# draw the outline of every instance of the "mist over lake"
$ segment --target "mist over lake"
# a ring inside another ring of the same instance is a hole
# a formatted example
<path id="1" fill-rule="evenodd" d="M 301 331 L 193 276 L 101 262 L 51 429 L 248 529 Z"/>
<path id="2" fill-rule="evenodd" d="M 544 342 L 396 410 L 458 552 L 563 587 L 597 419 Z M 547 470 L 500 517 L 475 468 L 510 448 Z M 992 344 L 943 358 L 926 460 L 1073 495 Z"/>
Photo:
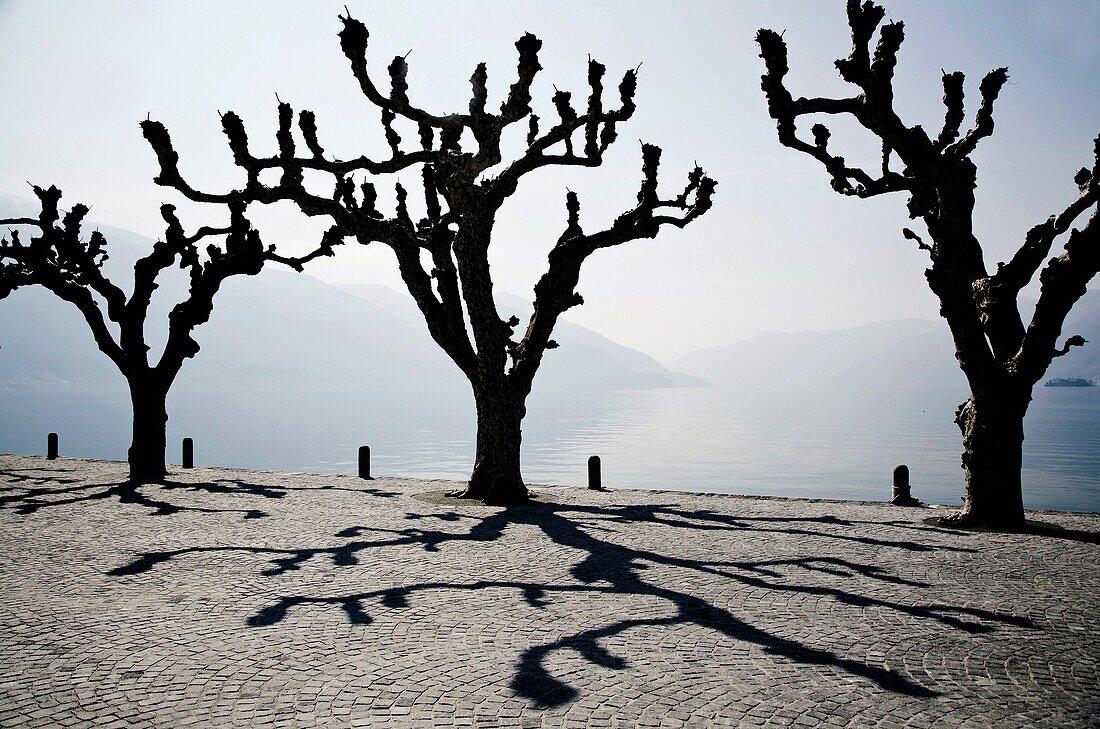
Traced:
<path id="1" fill-rule="evenodd" d="M 816 390 L 793 388 L 670 388 L 613 391 L 537 390 L 532 394 L 524 427 L 523 467 L 528 482 L 585 485 L 587 456 L 601 455 L 605 486 L 805 497 L 888 500 L 892 467 L 903 462 L 911 468 L 914 495 L 927 502 L 958 505 L 963 491 L 959 433 L 951 418 L 965 394 L 947 389 L 836 388 Z M 390 388 L 381 390 L 242 393 L 238 399 L 200 392 L 173 392 L 169 399 L 169 460 L 178 462 L 181 438 L 196 438 L 196 464 L 294 471 L 355 473 L 357 446 L 371 445 L 373 474 L 468 479 L 474 453 L 473 399 L 455 389 Z M 1100 508 L 1100 388 L 1039 388 L 1027 418 L 1023 476 L 1026 507 L 1092 511 Z M 0 395 L 0 452 L 36 453 L 44 449 L 46 432 L 60 432 L 62 455 L 124 460 L 129 438 L 130 404 L 122 390 L 93 393 L 4 391 Z"/>

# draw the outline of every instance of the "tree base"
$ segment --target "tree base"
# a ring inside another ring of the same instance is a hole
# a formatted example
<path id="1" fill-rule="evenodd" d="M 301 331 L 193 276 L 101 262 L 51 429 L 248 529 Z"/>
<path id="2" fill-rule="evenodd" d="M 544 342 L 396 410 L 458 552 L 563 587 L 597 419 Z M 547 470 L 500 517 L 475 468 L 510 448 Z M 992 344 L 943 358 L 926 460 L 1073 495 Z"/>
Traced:
<path id="1" fill-rule="evenodd" d="M 483 454 L 475 464 L 466 488 L 458 494 L 457 498 L 481 501 L 486 504 L 505 505 L 524 503 L 530 499 L 520 471 L 519 443 L 518 439 L 513 443 L 497 444 L 495 450 L 489 446 L 479 445 L 479 453 Z"/>
<path id="2" fill-rule="evenodd" d="M 135 468 L 131 465 L 128 476 L 128 482 L 133 484 L 154 483 L 158 484 L 164 482 L 169 474 L 166 468 Z"/>
<path id="3" fill-rule="evenodd" d="M 504 506 L 530 503 L 533 497 L 523 485 L 520 490 L 491 490 L 487 492 L 483 489 L 477 489 L 471 482 L 465 489 L 446 492 L 446 496 L 459 499 L 479 501 L 487 505 L 495 505 Z"/>

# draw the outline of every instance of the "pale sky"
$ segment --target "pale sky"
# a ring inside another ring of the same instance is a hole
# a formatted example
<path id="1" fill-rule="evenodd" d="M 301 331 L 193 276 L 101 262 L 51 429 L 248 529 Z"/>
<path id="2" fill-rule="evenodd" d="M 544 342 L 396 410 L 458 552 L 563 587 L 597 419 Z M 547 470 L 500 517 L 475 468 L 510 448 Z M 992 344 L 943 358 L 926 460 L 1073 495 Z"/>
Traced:
<path id="1" fill-rule="evenodd" d="M 497 287 L 526 297 L 546 266 L 546 253 L 563 228 L 565 187 L 580 193 L 584 229 L 592 231 L 632 205 L 640 177 L 638 138 L 663 147 L 662 190 L 677 192 L 695 159 L 720 183 L 713 210 L 688 228 L 598 253 L 585 266 L 579 289 L 587 301 L 568 318 L 667 361 L 694 349 L 736 341 L 762 331 L 840 328 L 886 319 L 937 316 L 937 304 L 924 283 L 925 255 L 899 233 L 908 221 L 902 195 L 863 201 L 836 196 L 817 162 L 779 145 L 758 84 L 762 68 L 752 36 L 760 26 L 782 31 L 791 51 L 788 84 L 795 95 L 849 94 L 831 64 L 850 50 L 843 2 L 534 2 L 405 2 L 347 2 L 372 33 L 368 56 L 383 89 L 389 60 L 410 51 L 410 99 L 436 114 L 465 110 L 470 74 L 480 60 L 489 65 L 490 105 L 504 96 L 515 74 L 515 41 L 528 30 L 544 41 L 534 93 L 537 114 L 551 120 L 553 85 L 573 91 L 576 106 L 583 108 L 587 54 L 608 65 L 609 100 L 623 72 L 641 63 L 636 112 L 600 168 L 553 170 L 526 179 L 499 219 L 492 252 Z M 198 0 L 48 2 L 0 0 L 0 191 L 30 197 L 25 181 L 62 187 L 68 203 L 87 202 L 96 221 L 156 237 L 163 230 L 157 207 L 178 196 L 151 183 L 156 163 L 137 125 L 149 113 L 171 130 L 185 175 L 198 187 L 219 191 L 241 183 L 220 129 L 218 111 L 234 110 L 243 117 L 256 153 L 275 150 L 276 94 L 296 107 L 315 110 L 322 146 L 344 157 L 385 153 L 377 110 L 362 97 L 336 39 L 343 2 L 229 2 Z M 1065 206 L 1075 194 L 1074 171 L 1091 162 L 1092 140 L 1100 130 L 1100 3 L 1095 0 L 1033 2 L 897 0 L 885 3 L 890 17 L 907 23 L 894 89 L 901 118 L 934 131 L 942 124 L 940 69 L 966 72 L 968 124 L 978 101 L 977 84 L 989 69 L 1008 65 L 1011 77 L 996 106 L 996 133 L 979 146 L 976 227 L 990 266 L 1011 256 L 1027 229 Z M 388 250 L 349 244 L 308 272 L 328 282 L 401 284 Z M 267 242 L 305 250 L 322 226 L 288 209 L 252 213 Z M 833 147 L 852 160 L 876 160 L 877 146 L 867 134 L 834 126 Z M 220 211 L 180 205 L 186 224 L 217 223 Z M 418 172 L 401 176 L 413 192 L 413 215 L 421 203 L 415 192 Z"/>

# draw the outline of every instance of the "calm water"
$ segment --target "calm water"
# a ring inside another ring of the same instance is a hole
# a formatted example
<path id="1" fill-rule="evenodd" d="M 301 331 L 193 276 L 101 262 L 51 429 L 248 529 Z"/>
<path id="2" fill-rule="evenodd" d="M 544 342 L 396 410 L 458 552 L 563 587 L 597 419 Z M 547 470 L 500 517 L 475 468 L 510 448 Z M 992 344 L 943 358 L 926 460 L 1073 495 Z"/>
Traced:
<path id="1" fill-rule="evenodd" d="M 605 486 L 831 498 L 888 499 L 892 466 L 903 462 L 911 468 L 914 496 L 934 503 L 961 504 L 960 436 L 951 418 L 963 393 L 940 390 L 772 391 L 707 388 L 604 392 L 535 392 L 524 427 L 524 474 L 530 483 L 585 484 L 587 456 L 602 455 Z M 175 445 L 185 434 L 195 438 L 197 464 L 281 470 L 354 473 L 357 446 L 371 445 L 374 473 L 458 479 L 468 476 L 474 450 L 472 399 L 454 391 L 392 390 L 385 392 L 250 393 L 233 396 L 175 392 L 170 399 L 169 441 Z M 1100 388 L 1039 388 L 1026 421 L 1024 480 L 1028 507 L 1100 511 Z M 40 453 L 48 431 L 59 431 L 63 455 L 123 459 L 128 445 L 129 404 L 124 393 L 12 392 L 0 392 L 0 452 Z"/>

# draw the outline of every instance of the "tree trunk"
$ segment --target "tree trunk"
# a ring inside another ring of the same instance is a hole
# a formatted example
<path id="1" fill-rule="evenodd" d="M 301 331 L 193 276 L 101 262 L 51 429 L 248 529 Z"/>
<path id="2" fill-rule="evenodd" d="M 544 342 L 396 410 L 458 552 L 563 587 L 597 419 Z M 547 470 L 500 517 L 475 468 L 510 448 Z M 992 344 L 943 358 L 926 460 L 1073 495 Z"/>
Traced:
<path id="1" fill-rule="evenodd" d="M 128 452 L 128 459 L 131 481 L 139 482 L 162 481 L 166 474 L 165 456 L 166 446 L 166 428 L 168 417 L 166 407 L 167 389 L 143 380 L 130 380 L 130 388 L 133 411 L 133 421 L 132 442 Z"/>
<path id="2" fill-rule="evenodd" d="M 1022 392 L 1004 392 L 978 399 L 973 396 L 959 407 L 955 419 L 963 434 L 964 452 L 961 460 L 966 479 L 965 502 L 962 511 L 951 518 L 960 525 L 1007 529 L 1018 529 L 1025 525 L 1021 486 L 1022 446 L 1024 438 L 1023 421 L 1030 399 L 1030 390 Z"/>
<path id="3" fill-rule="evenodd" d="M 474 469 L 467 487 L 460 497 L 480 500 L 494 504 L 507 504 L 527 501 L 528 494 L 522 478 L 520 464 L 521 436 L 521 423 L 526 411 L 523 398 L 510 392 L 504 382 L 497 387 L 477 387 L 474 391 L 477 415 L 476 453 Z"/>

